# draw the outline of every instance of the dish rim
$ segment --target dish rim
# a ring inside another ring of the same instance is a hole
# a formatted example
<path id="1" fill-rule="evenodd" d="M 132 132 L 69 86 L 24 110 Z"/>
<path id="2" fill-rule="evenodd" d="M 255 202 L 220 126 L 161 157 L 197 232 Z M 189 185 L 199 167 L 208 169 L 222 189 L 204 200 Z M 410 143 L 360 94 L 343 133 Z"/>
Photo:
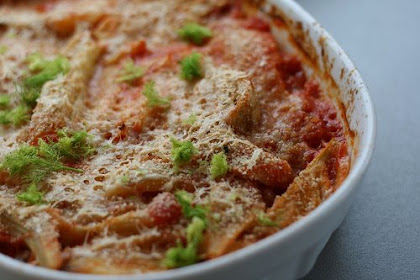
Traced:
<path id="1" fill-rule="evenodd" d="M 49 269 L 28 264 L 0 253 L 0 271 L 13 271 L 23 277 L 34 277 L 34 279 L 57 280 L 99 280 L 116 279 L 141 280 L 183 279 L 210 273 L 215 270 L 241 262 L 260 254 L 265 254 L 274 247 L 280 247 L 306 233 L 312 225 L 320 223 L 326 216 L 346 199 L 358 185 L 357 183 L 363 175 L 367 168 L 373 153 L 376 134 L 376 114 L 369 91 L 356 67 L 344 51 L 333 38 L 309 13 L 293 0 L 271 0 L 273 4 L 281 1 L 284 6 L 298 14 L 303 22 L 310 24 L 315 31 L 327 39 L 327 43 L 340 58 L 345 68 L 352 71 L 351 79 L 357 83 L 367 117 L 365 135 L 366 142 L 364 146 L 359 148 L 359 152 L 356 157 L 358 159 L 352 167 L 347 177 L 332 195 L 307 215 L 280 231 L 257 242 L 239 250 L 220 257 L 193 265 L 172 270 L 128 275 L 98 275 L 75 273 Z"/>

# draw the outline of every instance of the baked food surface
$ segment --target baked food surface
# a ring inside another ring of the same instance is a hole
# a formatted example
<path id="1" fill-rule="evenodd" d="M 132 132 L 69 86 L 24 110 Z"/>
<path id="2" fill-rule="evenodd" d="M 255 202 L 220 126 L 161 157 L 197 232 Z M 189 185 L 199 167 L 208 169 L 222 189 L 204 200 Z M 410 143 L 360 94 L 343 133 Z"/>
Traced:
<path id="1" fill-rule="evenodd" d="M 74 272 L 102 274 L 129 274 L 176 268 L 215 258 L 254 243 L 282 229 L 307 214 L 333 193 L 347 175 L 350 163 L 344 125 L 336 108 L 315 76 L 306 71 L 299 56 L 288 51 L 276 42 L 272 33 L 273 26 L 246 2 L 223 0 L 156 1 L 116 0 L 63 1 L 7 1 L 0 6 L 0 252 L 20 260 L 40 266 Z"/>

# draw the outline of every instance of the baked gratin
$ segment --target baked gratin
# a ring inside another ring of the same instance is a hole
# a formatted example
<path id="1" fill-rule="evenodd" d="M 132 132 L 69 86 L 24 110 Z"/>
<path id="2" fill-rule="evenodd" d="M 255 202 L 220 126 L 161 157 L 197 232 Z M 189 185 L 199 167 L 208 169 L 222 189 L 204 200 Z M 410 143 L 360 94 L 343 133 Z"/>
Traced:
<path id="1" fill-rule="evenodd" d="M 151 0 L 3 1 L 0 10 L 0 252 L 21 261 L 48 268 L 74 272 L 101 274 L 130 274 L 176 268 L 215 258 L 254 243 L 286 227 L 307 214 L 331 195 L 347 175 L 350 161 L 344 120 L 333 99 L 322 86 L 315 72 L 306 70 L 308 61 L 299 52 L 283 46 L 274 39 L 274 29 L 282 25 L 279 19 L 272 21 L 243 1 L 215 0 L 191 0 L 187 1 Z"/>

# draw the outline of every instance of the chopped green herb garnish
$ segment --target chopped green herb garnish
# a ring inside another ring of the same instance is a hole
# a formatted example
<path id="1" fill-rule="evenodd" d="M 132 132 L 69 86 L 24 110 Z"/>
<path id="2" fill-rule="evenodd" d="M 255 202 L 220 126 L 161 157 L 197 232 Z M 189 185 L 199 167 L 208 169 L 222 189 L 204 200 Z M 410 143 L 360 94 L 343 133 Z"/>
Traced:
<path id="1" fill-rule="evenodd" d="M 215 179 L 223 176 L 228 172 L 229 168 L 226 156 L 224 152 L 220 152 L 220 153 L 213 155 L 213 157 L 211 161 L 210 172 L 213 179 Z"/>
<path id="2" fill-rule="evenodd" d="M 17 86 L 17 91 L 21 98 L 22 103 L 12 110 L 0 112 L 0 123 L 5 125 L 9 124 L 20 125 L 29 120 L 30 109 L 32 109 L 36 106 L 38 97 L 39 98 L 42 86 L 48 81 L 55 79 L 59 74 L 68 72 L 70 65 L 67 59 L 63 57 L 58 57 L 52 60 L 46 60 L 39 54 L 35 53 L 27 57 L 26 60 L 29 70 L 35 74 L 24 79 L 23 84 Z"/>
<path id="3" fill-rule="evenodd" d="M 193 264 L 198 261 L 198 248 L 201 242 L 203 237 L 203 233 L 206 227 L 204 222 L 201 218 L 194 217 L 191 222 L 187 228 L 187 245 L 184 247 L 179 241 L 177 246 L 168 250 L 164 261 L 164 265 L 169 268 L 181 267 Z"/>
<path id="4" fill-rule="evenodd" d="M 9 118 L 12 125 L 18 126 L 24 123 L 29 120 L 29 116 L 28 114 L 29 112 L 27 107 L 23 105 L 19 105 L 9 112 Z"/>
<path id="5" fill-rule="evenodd" d="M 132 82 L 137 79 L 143 76 L 145 71 L 144 67 L 138 66 L 135 65 L 133 60 L 131 59 L 125 63 L 121 72 L 116 81 L 120 83 L 123 82 Z"/>
<path id="6" fill-rule="evenodd" d="M 188 243 L 194 245 L 195 248 L 197 248 L 202 239 L 202 235 L 205 228 L 206 228 L 206 224 L 203 219 L 197 217 L 193 217 L 191 222 L 187 228 L 187 239 Z"/>
<path id="7" fill-rule="evenodd" d="M 269 218 L 265 212 L 261 211 L 262 212 L 259 212 L 257 217 L 258 219 L 258 221 L 261 225 L 266 226 L 272 227 L 276 227 L 278 226 L 274 221 Z"/>
<path id="8" fill-rule="evenodd" d="M 0 47 L 0 55 L 2 55 L 6 53 L 8 49 L 6 46 L 2 45 Z"/>
<path id="9" fill-rule="evenodd" d="M 182 190 L 175 192 L 175 196 L 178 202 L 181 206 L 183 214 L 185 217 L 190 219 L 194 217 L 197 217 L 201 219 L 206 223 L 206 220 L 207 210 L 200 206 L 194 206 L 192 205 L 193 199 L 193 195 L 183 190 Z"/>
<path id="10" fill-rule="evenodd" d="M 188 56 L 184 57 L 180 62 L 181 66 L 181 78 L 190 81 L 195 79 L 200 78 L 204 75 L 203 74 L 201 63 L 201 54 L 197 53 L 198 52 L 194 52 Z"/>
<path id="11" fill-rule="evenodd" d="M 17 91 L 23 103 L 32 109 L 36 107 L 37 103 L 37 101 L 41 93 L 41 88 L 37 87 L 32 87 L 22 85 L 24 86 L 19 86 L 17 87 Z"/>
<path id="12" fill-rule="evenodd" d="M 150 81 L 145 84 L 142 94 L 147 98 L 147 105 L 150 107 L 166 107 L 170 106 L 170 101 L 167 99 L 160 96 L 158 92 L 155 88 L 155 83 L 152 81 Z"/>
<path id="13" fill-rule="evenodd" d="M 24 85 L 27 87 L 41 88 L 45 83 L 56 78 L 56 74 L 55 74 L 51 72 L 42 72 L 40 73 L 29 77 L 24 80 Z"/>
<path id="14" fill-rule="evenodd" d="M 0 94 L 0 108 L 7 108 L 10 104 L 10 96 L 6 94 L 2 94 L 1 96 Z"/>
<path id="15" fill-rule="evenodd" d="M 0 124 L 5 125 L 6 125 L 10 124 L 9 111 L 0 111 Z"/>
<path id="16" fill-rule="evenodd" d="M 174 268 L 186 266 L 193 264 L 197 262 L 197 254 L 196 250 L 193 246 L 189 245 L 188 244 L 185 248 L 181 242 L 178 242 L 176 247 L 170 248 L 166 253 L 165 260 L 164 258 L 163 264 L 168 268 Z"/>
<path id="17" fill-rule="evenodd" d="M 35 53 L 27 57 L 28 67 L 31 72 L 37 73 L 27 78 L 24 81 L 24 86 L 34 88 L 40 88 L 47 82 L 56 78 L 60 74 L 65 74 L 69 71 L 70 67 L 70 63 L 65 57 L 59 56 L 51 60 L 44 59 L 40 54 Z"/>
<path id="18" fill-rule="evenodd" d="M 207 225 L 207 218 L 206 220 L 207 211 L 200 206 L 193 206 L 193 195 L 183 190 L 175 192 L 175 196 L 182 208 L 183 214 L 186 218 L 191 219 L 191 223 L 187 226 L 187 245 L 184 247 L 179 241 L 177 246 L 168 250 L 163 264 L 169 268 L 181 267 L 196 263 L 198 260 L 198 248 L 202 240 L 203 233 Z"/>
<path id="19" fill-rule="evenodd" d="M 37 204 L 41 204 L 43 200 L 43 193 L 39 191 L 35 183 L 29 185 L 25 192 L 23 192 L 17 195 L 17 199 L 20 201 L 24 201 L 29 203 L 33 205 Z"/>
<path id="20" fill-rule="evenodd" d="M 29 116 L 28 114 L 29 112 L 26 106 L 22 105 L 19 105 L 13 109 L 9 110 L 0 111 L 0 124 L 5 125 L 9 125 L 11 124 L 15 126 L 18 126 L 29 120 Z"/>
<path id="21" fill-rule="evenodd" d="M 34 53 L 26 57 L 25 61 L 28 63 L 28 69 L 33 72 L 36 71 L 40 71 L 44 70 L 47 66 L 47 60 L 46 60 L 38 53 Z"/>
<path id="22" fill-rule="evenodd" d="M 197 150 L 192 143 L 193 142 L 187 141 L 181 141 L 174 139 L 176 138 L 171 137 L 170 140 L 172 144 L 171 158 L 173 163 L 175 167 L 176 168 L 191 161 L 191 160 L 193 156 L 197 151 Z"/>
<path id="23" fill-rule="evenodd" d="M 66 166 L 60 162 L 60 156 L 58 152 L 52 148 L 49 144 L 42 140 L 38 140 L 39 147 L 24 144 L 16 150 L 6 155 L 1 165 L 2 168 L 7 170 L 11 176 L 19 176 L 29 183 L 39 183 L 47 176 L 53 172 L 65 170 L 81 172 L 81 170 Z"/>
<path id="24" fill-rule="evenodd" d="M 66 73 L 70 70 L 70 66 L 69 62 L 66 58 L 62 56 L 58 56 L 55 58 L 50 60 L 46 59 L 41 55 L 39 53 L 35 53 L 30 55 L 26 58 L 26 62 L 28 63 L 28 67 L 31 72 L 46 71 L 50 72 L 54 72 L 57 75 L 61 73 Z"/>
<path id="25" fill-rule="evenodd" d="M 67 59 L 60 56 L 51 60 L 46 60 L 39 54 L 35 53 L 27 57 L 26 61 L 28 64 L 28 70 L 35 74 L 24 79 L 23 83 L 17 86 L 16 92 L 20 95 L 21 101 L 19 105 L 12 109 L 8 110 L 0 111 L 0 124 L 5 125 L 13 125 L 18 126 L 28 121 L 30 117 L 31 109 L 35 108 L 38 99 L 40 95 L 42 86 L 48 81 L 55 79 L 60 74 L 64 74 L 69 71 L 70 65 Z M 10 98 L 3 96 L 0 99 L 0 107 L 7 107 L 10 103 Z"/>
<path id="26" fill-rule="evenodd" d="M 191 114 L 187 119 L 183 120 L 183 124 L 187 124 L 192 125 L 197 121 L 197 116 L 195 114 Z"/>
<path id="27" fill-rule="evenodd" d="M 211 38 L 212 34 L 211 30 L 205 27 L 195 23 L 189 23 L 185 25 L 180 29 L 178 31 L 178 36 L 184 40 L 191 42 L 197 45 L 202 45 L 205 41 L 207 39 Z"/>
<path id="28" fill-rule="evenodd" d="M 57 132 L 59 138 L 57 143 L 52 144 L 55 150 L 59 152 L 60 156 L 70 160 L 79 160 L 86 157 L 90 156 L 95 150 L 91 141 L 91 136 L 85 131 L 77 131 L 70 133 L 67 129 L 62 129 Z"/>
<path id="29" fill-rule="evenodd" d="M 5 125 L 6 125 L 10 124 L 9 113 L 9 111 L 0 111 L 0 124 Z"/>
<path id="30" fill-rule="evenodd" d="M 39 139 L 38 142 L 38 155 L 47 160 L 51 162 L 54 162 L 59 163 L 62 157 L 60 153 L 54 146 L 56 144 L 52 143 L 48 143 L 44 140 L 43 139 Z"/>
<path id="31" fill-rule="evenodd" d="M 54 172 L 67 170 L 68 171 L 82 172 L 82 170 L 70 167 L 63 164 L 62 160 L 73 160 L 80 159 L 88 155 L 92 152 L 93 148 L 90 142 L 90 137 L 87 133 L 82 131 L 71 133 L 61 131 L 57 132 L 59 137 L 58 142 L 47 142 L 42 139 L 38 139 L 38 146 L 31 146 L 27 144 L 23 144 L 17 149 L 6 155 L 0 166 L 0 168 L 7 171 L 10 176 L 16 176 L 21 178 L 24 183 L 28 184 L 28 189 L 17 198 L 23 200 L 30 202 L 29 200 L 35 201 L 36 192 L 32 184 L 36 187 L 49 175 Z"/>

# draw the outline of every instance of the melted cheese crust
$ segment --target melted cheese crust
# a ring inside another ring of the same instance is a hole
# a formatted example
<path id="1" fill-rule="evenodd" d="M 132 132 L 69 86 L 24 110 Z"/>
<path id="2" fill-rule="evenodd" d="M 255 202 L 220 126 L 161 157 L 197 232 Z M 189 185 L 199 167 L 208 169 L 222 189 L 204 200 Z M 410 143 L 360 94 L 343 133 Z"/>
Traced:
<path id="1" fill-rule="evenodd" d="M 13 95 L 15 84 L 27 75 L 25 57 L 37 51 L 49 59 L 61 54 L 70 60 L 71 70 L 44 85 L 30 121 L 21 127 L 0 126 L 0 159 L 26 142 L 31 143 L 64 127 L 74 130 L 84 129 L 92 136 L 97 152 L 77 165 L 84 173 L 57 172 L 48 177 L 42 188 L 46 203 L 32 206 L 15 198 L 25 187 L 8 179 L 8 173 L 0 173 L 0 211 L 4 217 L 0 221 L 0 237 L 7 236 L 7 241 L 0 240 L 0 251 L 27 262 L 52 268 L 85 273 L 114 274 L 139 273 L 167 269 L 162 264 L 166 251 L 180 240 L 184 242 L 188 220 L 182 217 L 167 223 L 157 223 L 150 211 L 158 194 L 186 190 L 194 195 L 194 204 L 208 208 L 208 224 L 199 252 L 200 260 L 208 260 L 249 245 L 287 226 L 311 211 L 332 193 L 348 173 L 349 163 L 345 133 L 332 101 L 320 90 L 316 78 L 306 75 L 298 58 L 288 53 L 275 41 L 268 24 L 244 3 L 226 0 L 191 0 L 185 1 L 153 0 L 74 0 L 55 1 L 22 1 L 0 5 L 0 44 L 8 50 L 0 56 L 0 93 L 10 93 L 14 105 L 19 97 Z M 177 30 L 191 21 L 211 28 L 213 37 L 200 47 L 178 39 Z M 171 137 L 193 143 L 198 152 L 189 163 L 176 171 L 171 161 Z M 179 61 L 193 50 L 202 54 L 203 78 L 192 81 L 181 80 Z M 23 245 L 18 242 L 24 237 L 13 234 L 5 217 L 12 217 L 23 226 L 35 242 L 46 245 L 45 260 L 52 256 L 54 261 L 41 261 L 39 255 L 34 258 L 30 241 Z M 171 101 L 170 109 L 150 108 L 141 92 L 147 81 L 154 81 L 158 93 Z M 119 83 L 115 81 L 128 59 L 145 68 L 145 75 L 131 84 Z M 216 180 L 210 175 L 209 166 L 212 156 L 222 151 L 226 153 L 230 171 L 225 176 Z M 261 212 L 278 225 L 273 227 L 260 222 Z M 191 115 L 197 120 L 193 123 L 185 122 Z M 160 211 L 170 211 L 171 207 L 167 205 Z"/>

